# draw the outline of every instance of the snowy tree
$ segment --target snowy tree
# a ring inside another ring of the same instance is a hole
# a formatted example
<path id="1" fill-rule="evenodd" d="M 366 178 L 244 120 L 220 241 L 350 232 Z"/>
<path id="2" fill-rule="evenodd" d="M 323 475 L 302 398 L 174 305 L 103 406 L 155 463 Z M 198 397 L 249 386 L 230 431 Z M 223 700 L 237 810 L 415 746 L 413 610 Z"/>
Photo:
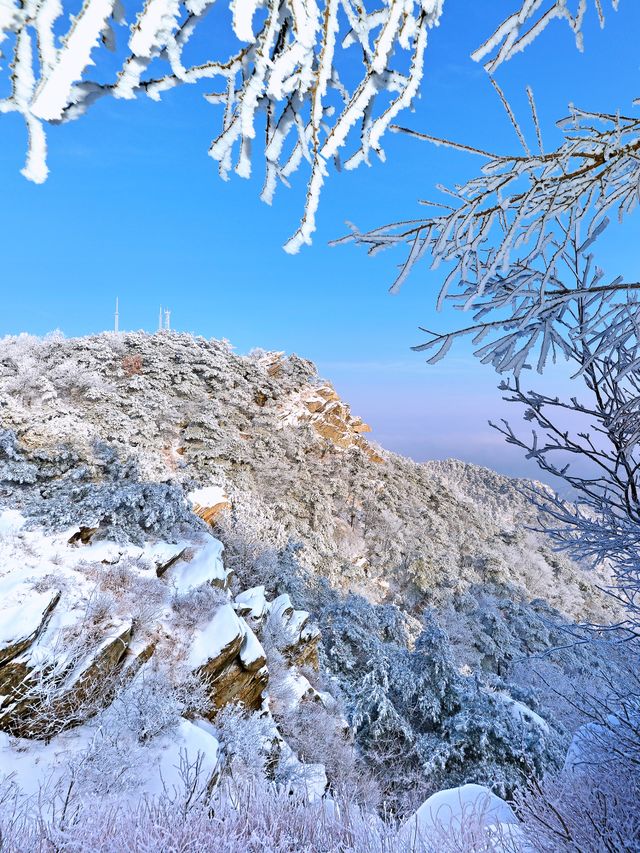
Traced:
<path id="1" fill-rule="evenodd" d="M 531 149 L 499 88 L 524 153 L 505 157 L 468 146 L 445 142 L 485 159 L 481 172 L 449 194 L 453 201 L 443 214 L 407 223 L 395 223 L 364 234 L 355 228 L 349 238 L 367 246 L 371 252 L 406 243 L 408 252 L 392 290 L 397 291 L 417 262 L 426 257 L 448 268 L 438 296 L 438 308 L 449 305 L 465 313 L 468 320 L 442 332 L 426 330 L 427 340 L 413 349 L 427 353 L 432 364 L 443 358 L 458 339 L 471 338 L 477 358 L 504 376 L 501 387 L 508 401 L 524 406 L 524 418 L 534 426 L 530 437 L 522 437 L 506 420 L 496 426 L 508 442 L 519 447 L 546 473 L 569 488 L 572 502 L 538 486 L 525 488 L 540 511 L 540 526 L 575 557 L 611 566 L 613 581 L 609 590 L 623 606 L 623 619 L 606 629 L 627 646 L 627 655 L 637 663 L 637 641 L 640 636 L 640 562 L 638 558 L 640 519 L 640 374 L 638 282 L 608 275 L 596 263 L 593 246 L 608 226 L 611 211 L 621 219 L 631 215 L 638 201 L 639 120 L 632 116 L 589 112 L 572 107 L 568 118 L 559 123 L 565 139 L 554 151 L 545 152 L 532 91 L 528 91 L 538 150 Z M 594 719 L 581 738 L 581 775 L 568 770 L 524 795 L 522 810 L 541 850 L 635 849 L 638 839 L 636 809 L 629 804 L 637 797 L 640 706 L 636 679 L 631 676 L 615 696 L 577 697 L 578 709 Z M 555 14 L 566 16 L 578 35 L 587 3 L 577 4 L 577 15 L 569 17 L 566 3 L 558 2 L 522 37 L 505 25 L 478 53 L 489 58 L 490 71 L 536 36 Z M 553 392 L 551 367 L 561 360 L 570 363 L 577 391 L 562 398 Z M 593 625 L 569 630 L 565 647 L 593 641 Z M 542 390 L 532 388 L 531 371 L 544 375 Z M 483 741 L 483 734 L 468 732 L 468 742 Z M 522 6 L 538 12 L 544 4 L 532 2 Z"/>

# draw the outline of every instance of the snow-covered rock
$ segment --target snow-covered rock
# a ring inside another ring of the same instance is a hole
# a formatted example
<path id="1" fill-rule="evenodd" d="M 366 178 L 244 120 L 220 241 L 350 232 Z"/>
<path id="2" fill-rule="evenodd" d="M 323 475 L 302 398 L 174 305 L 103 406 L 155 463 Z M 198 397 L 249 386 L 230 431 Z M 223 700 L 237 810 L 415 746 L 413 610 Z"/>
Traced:
<path id="1" fill-rule="evenodd" d="M 235 603 L 239 613 L 249 616 L 253 619 L 258 620 L 262 619 L 265 614 L 268 610 L 268 605 L 265 593 L 265 587 L 262 585 L 243 591 L 235 597 Z"/>
<path id="2" fill-rule="evenodd" d="M 207 536 L 196 549 L 189 549 L 184 544 L 181 552 L 190 551 L 190 559 L 182 559 L 178 561 L 169 568 L 165 575 L 167 582 L 176 593 L 184 593 L 206 583 L 222 588 L 226 586 L 228 574 L 225 568 L 222 557 L 223 545 L 219 540 L 211 536 Z"/>
<path id="3" fill-rule="evenodd" d="M 509 836 L 513 839 L 513 831 L 508 827 L 517 827 L 517 819 L 511 807 L 487 788 L 476 784 L 467 784 L 462 786 L 437 792 L 427 799 L 402 827 L 398 837 L 400 853 L 431 853 L 444 837 L 463 839 L 483 836 L 490 843 L 493 835 L 493 850 L 497 853 L 507 853 L 507 849 L 502 843 L 500 836 L 505 837 L 505 826 Z"/>
<path id="4" fill-rule="evenodd" d="M 241 622 L 230 604 L 222 604 L 207 625 L 195 632 L 193 636 L 187 661 L 190 668 L 205 671 L 211 675 L 217 674 L 224 665 L 238 654 L 244 637 L 244 632 Z"/>
<path id="5" fill-rule="evenodd" d="M 31 586 L 23 583 L 9 590 L 6 582 L 0 585 L 0 600 L 2 604 L 0 611 L 0 665 L 9 661 L 25 650 L 36 638 L 43 629 L 51 612 L 61 598 L 58 590 L 40 592 L 34 591 Z"/>

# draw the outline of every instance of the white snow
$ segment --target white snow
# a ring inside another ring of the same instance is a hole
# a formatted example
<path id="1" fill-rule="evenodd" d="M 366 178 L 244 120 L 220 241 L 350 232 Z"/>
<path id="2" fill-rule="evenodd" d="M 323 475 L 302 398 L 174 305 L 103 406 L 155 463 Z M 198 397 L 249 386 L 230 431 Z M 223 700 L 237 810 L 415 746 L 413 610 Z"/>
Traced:
<path id="1" fill-rule="evenodd" d="M 499 692 L 495 694 L 500 697 L 510 709 L 513 716 L 517 719 L 528 722 L 541 729 L 547 734 L 549 731 L 549 727 L 546 721 L 538 714 L 526 705 L 514 699 L 506 693 Z"/>
<path id="2" fill-rule="evenodd" d="M 0 511 L 0 539 L 17 532 L 25 525 L 25 519 L 17 510 L 9 510 Z"/>
<path id="3" fill-rule="evenodd" d="M 566 754 L 564 765 L 564 771 L 580 772 L 585 762 L 593 761 L 594 747 L 601 749 L 614 732 L 614 727 L 620 723 L 613 715 L 608 715 L 607 721 L 610 725 L 606 726 L 600 723 L 590 722 L 579 727 L 574 734 Z"/>
<path id="4" fill-rule="evenodd" d="M 328 784 L 324 764 L 305 764 L 301 762 L 287 744 L 283 742 L 280 764 L 289 780 L 288 786 L 290 793 L 306 802 L 314 802 L 320 800 L 323 796 Z"/>
<path id="5" fill-rule="evenodd" d="M 191 504 L 196 504 L 202 507 L 213 507 L 219 504 L 228 502 L 228 498 L 222 486 L 206 486 L 190 492 L 187 497 Z"/>
<path id="6" fill-rule="evenodd" d="M 222 558 L 223 546 L 219 540 L 208 535 L 202 541 L 201 546 L 189 561 L 180 561 L 170 568 L 167 574 L 168 581 L 173 589 L 179 594 L 207 583 L 218 582 L 222 585 L 226 582 L 227 574 Z"/>
<path id="7" fill-rule="evenodd" d="M 273 619 L 277 618 L 284 622 L 293 615 L 293 611 L 294 609 L 290 597 L 287 593 L 284 593 L 274 599 L 271 603 L 270 612 Z"/>
<path id="8" fill-rule="evenodd" d="M 219 760 L 219 745 L 211 726 L 200 720 L 192 722 L 181 718 L 176 728 L 152 740 L 144 746 L 132 742 L 128 747 L 131 774 L 126 789 L 117 791 L 118 800 L 126 799 L 130 804 L 149 796 L 166 793 L 175 795 L 184 789 L 179 768 L 184 759 L 192 762 L 202 755 L 202 777 L 204 782 L 217 771 Z M 48 788 L 53 789 L 60 778 L 69 772 L 70 766 L 84 761 L 100 752 L 103 736 L 100 727 L 89 723 L 59 734 L 49 742 L 19 739 L 0 732 L 0 780 L 5 775 L 10 776 L 24 795 L 33 796 Z M 117 770 L 107 764 L 106 769 Z"/>
<path id="9" fill-rule="evenodd" d="M 443 833 L 450 832 L 459 837 L 467 823 L 487 829 L 501 825 L 517 825 L 517 818 L 508 804 L 485 787 L 477 784 L 467 784 L 460 787 L 443 790 L 429 797 L 403 826 L 399 834 L 399 846 L 403 853 L 419 853 L 430 839 L 435 839 Z M 494 847 L 497 853 L 500 847 Z"/>
<path id="10" fill-rule="evenodd" d="M 60 119 L 63 111 L 71 99 L 71 92 L 73 84 L 81 79 L 84 69 L 89 65 L 92 51 L 97 44 L 107 19 L 113 10 L 113 0 L 87 0 L 75 19 L 61 49 L 58 54 L 56 63 L 36 91 L 31 108 L 32 115 L 45 120 L 53 120 Z"/>
<path id="11" fill-rule="evenodd" d="M 266 655 L 265 650 L 253 631 L 243 620 L 240 620 L 244 636 L 240 650 L 239 655 L 242 664 L 248 669 L 252 668 L 260 660 L 266 660 Z"/>
<path id="12" fill-rule="evenodd" d="M 269 606 L 266 598 L 264 586 L 258 586 L 242 592 L 235 597 L 235 601 L 242 611 L 247 610 L 249 615 L 254 619 L 261 619 L 267 611 Z"/>
<path id="13" fill-rule="evenodd" d="M 202 724 L 206 721 L 191 722 L 181 718 L 177 729 L 153 741 L 143 755 L 143 760 L 145 765 L 144 780 L 136 792 L 136 797 L 159 795 L 165 792 L 174 797 L 184 791 L 184 780 L 181 776 L 180 767 L 185 758 L 192 762 L 200 755 L 202 759 L 202 781 L 210 779 L 217 770 L 220 756 L 219 743 L 210 727 Z"/>
<path id="14" fill-rule="evenodd" d="M 29 585 L 21 584 L 9 591 L 8 578 L 0 583 L 0 601 L 2 605 L 0 612 L 0 649 L 31 637 L 36 631 L 42 622 L 44 615 L 51 605 L 58 591 L 34 592 Z"/>
<path id="15" fill-rule="evenodd" d="M 228 646 L 243 634 L 242 625 L 231 604 L 222 604 L 205 628 L 195 630 L 188 658 L 188 664 L 191 669 L 195 669 L 220 655 L 223 649 Z"/>

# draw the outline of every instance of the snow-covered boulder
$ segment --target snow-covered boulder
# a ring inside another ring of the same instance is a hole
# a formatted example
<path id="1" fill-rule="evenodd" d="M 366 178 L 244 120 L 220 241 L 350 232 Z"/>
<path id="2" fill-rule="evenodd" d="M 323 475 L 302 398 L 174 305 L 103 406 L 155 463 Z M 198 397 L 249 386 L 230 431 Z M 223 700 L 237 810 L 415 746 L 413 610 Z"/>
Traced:
<path id="1" fill-rule="evenodd" d="M 507 853 L 509 847 L 502 843 L 505 838 L 510 844 L 517 833 L 517 819 L 511 807 L 487 788 L 476 784 L 467 784 L 460 787 L 440 791 L 428 798 L 401 828 L 398 838 L 398 848 L 401 853 L 430 853 L 438 849 L 438 839 L 447 838 L 449 842 L 460 839 L 485 839 L 487 846 L 481 849 L 492 850 L 496 853 Z"/>
<path id="2" fill-rule="evenodd" d="M 46 650 L 36 650 L 31 657 L 16 661 L 18 674 L 23 676 L 4 697 L 0 711 L 0 728 L 16 736 L 31 738 L 50 737 L 66 728 L 79 724 L 98 711 L 100 707 L 111 699 L 110 678 L 116 671 L 127 650 L 131 638 L 132 624 L 130 620 L 116 622 L 106 636 L 92 646 L 88 641 L 85 653 L 78 656 L 61 649 L 49 656 Z"/>
<path id="3" fill-rule="evenodd" d="M 212 714 L 218 709 L 231 702 L 242 703 L 248 710 L 260 707 L 262 700 L 262 693 L 268 682 L 268 673 L 264 651 L 252 631 L 236 613 L 231 603 L 221 605 L 209 623 L 203 628 L 196 631 L 192 640 L 187 664 L 205 681 L 212 705 Z"/>
<path id="4" fill-rule="evenodd" d="M 10 591 L 0 587 L 0 666 L 7 663 L 27 649 L 42 631 L 60 598 L 60 593 L 57 589 L 38 593 L 25 583 Z M 0 685 L 3 678 L 0 674 Z"/>
<path id="5" fill-rule="evenodd" d="M 235 597 L 235 606 L 238 613 L 244 616 L 249 616 L 256 621 L 262 619 L 269 609 L 264 586 L 257 586 L 242 592 Z"/>
<path id="6" fill-rule="evenodd" d="M 222 604 L 212 618 L 203 628 L 196 630 L 192 639 L 188 660 L 188 664 L 192 669 L 197 670 L 207 677 L 215 677 L 238 653 L 242 644 L 244 634 L 241 622 L 230 604 Z"/>
<path id="7" fill-rule="evenodd" d="M 244 621 L 242 624 L 244 635 L 239 655 L 240 662 L 245 669 L 251 672 L 255 671 L 263 667 L 267 662 L 265 650 L 253 631 Z"/>

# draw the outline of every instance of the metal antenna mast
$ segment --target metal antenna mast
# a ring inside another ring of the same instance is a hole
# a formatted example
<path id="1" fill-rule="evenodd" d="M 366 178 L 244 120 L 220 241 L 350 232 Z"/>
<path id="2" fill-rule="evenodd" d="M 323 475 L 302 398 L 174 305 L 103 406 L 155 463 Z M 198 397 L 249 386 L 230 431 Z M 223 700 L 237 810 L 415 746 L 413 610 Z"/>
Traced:
<path id="1" fill-rule="evenodd" d="M 170 318 L 171 312 L 169 309 L 165 309 L 164 313 L 165 317 L 165 328 L 166 330 L 170 330 Z"/>
<path id="2" fill-rule="evenodd" d="M 116 298 L 115 306 L 114 327 L 114 332 L 117 333 L 119 332 L 119 301 L 117 296 Z"/>
<path id="3" fill-rule="evenodd" d="M 158 331 L 161 331 L 163 328 L 163 313 L 162 306 L 160 306 L 158 320 Z"/>

